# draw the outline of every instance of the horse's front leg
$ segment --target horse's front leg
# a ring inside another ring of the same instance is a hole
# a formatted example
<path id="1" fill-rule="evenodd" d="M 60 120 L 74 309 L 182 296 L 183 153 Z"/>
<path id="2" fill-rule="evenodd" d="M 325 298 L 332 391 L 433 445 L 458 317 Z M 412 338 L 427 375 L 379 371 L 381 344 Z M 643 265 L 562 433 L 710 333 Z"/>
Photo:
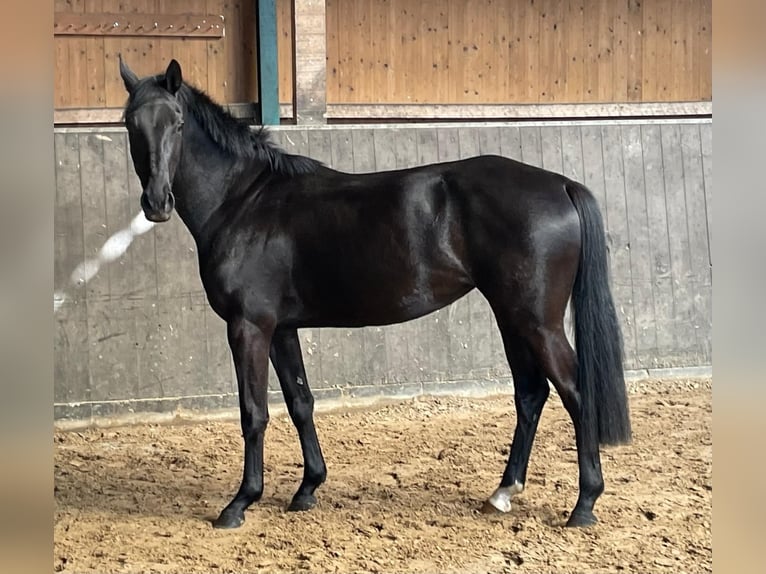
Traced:
<path id="1" fill-rule="evenodd" d="M 217 528 L 237 528 L 244 522 L 244 511 L 254 502 L 261 498 L 263 491 L 263 461 L 264 433 L 269 420 L 267 400 L 269 351 L 273 329 L 267 325 L 257 325 L 240 317 L 228 322 L 227 326 L 228 338 L 234 361 L 238 384 L 241 424 L 244 441 L 244 468 L 241 486 L 231 502 L 227 505 L 213 524 Z"/>
<path id="2" fill-rule="evenodd" d="M 304 475 L 300 486 L 287 509 L 293 511 L 307 510 L 316 505 L 315 490 L 326 479 L 326 468 L 313 421 L 314 401 L 306 375 L 297 333 L 295 329 L 275 331 L 272 342 L 271 359 L 279 379 L 280 384 L 289 413 L 298 433 L 304 460 Z"/>

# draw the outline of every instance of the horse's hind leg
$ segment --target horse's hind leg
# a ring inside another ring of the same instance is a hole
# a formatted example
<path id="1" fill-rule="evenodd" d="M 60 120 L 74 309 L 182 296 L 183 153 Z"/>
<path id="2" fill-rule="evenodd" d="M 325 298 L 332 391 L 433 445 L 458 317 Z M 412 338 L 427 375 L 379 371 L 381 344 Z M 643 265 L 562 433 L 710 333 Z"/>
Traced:
<path id="1" fill-rule="evenodd" d="M 288 411 L 298 433 L 304 459 L 304 475 L 300 486 L 287 509 L 293 511 L 309 510 L 317 503 L 313 492 L 326 479 L 326 467 L 319 443 L 313 419 L 314 400 L 308 384 L 297 333 L 294 329 L 285 331 L 279 330 L 272 336 L 271 359 L 278 377 Z"/>
<path id="2" fill-rule="evenodd" d="M 525 342 L 514 336 L 509 328 L 501 328 L 506 354 L 512 372 L 514 383 L 514 400 L 517 412 L 517 422 L 510 453 L 507 465 L 498 488 L 485 503 L 482 509 L 485 512 L 507 512 L 511 510 L 511 499 L 513 495 L 522 492 L 524 488 L 529 459 L 540 416 L 549 394 L 549 386 L 546 378 Z"/>
<path id="3" fill-rule="evenodd" d="M 566 526 L 586 526 L 594 524 L 596 520 L 593 510 L 594 504 L 604 489 L 600 460 L 599 446 L 596 439 L 586 443 L 582 429 L 580 398 L 576 380 L 576 371 L 577 361 L 576 356 L 565 335 L 562 324 L 556 328 L 538 328 L 529 338 L 530 345 L 545 374 L 556 389 L 573 422 L 578 456 L 579 476 L 579 497 Z"/>

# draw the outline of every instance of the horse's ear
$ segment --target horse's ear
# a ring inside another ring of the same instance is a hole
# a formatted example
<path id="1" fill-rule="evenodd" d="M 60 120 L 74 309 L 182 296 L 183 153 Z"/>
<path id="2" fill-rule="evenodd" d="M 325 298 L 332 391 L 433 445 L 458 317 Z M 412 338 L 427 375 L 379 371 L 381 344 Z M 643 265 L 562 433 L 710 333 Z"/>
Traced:
<path id="1" fill-rule="evenodd" d="M 135 73 L 131 70 L 123 60 L 121 54 L 119 54 L 119 63 L 120 73 L 122 78 L 125 85 L 126 90 L 131 94 L 139 80 Z"/>
<path id="2" fill-rule="evenodd" d="M 182 74 L 180 64 L 174 59 L 172 59 L 167 68 L 165 75 L 165 80 L 166 88 L 171 94 L 175 95 L 180 88 L 182 83 Z"/>

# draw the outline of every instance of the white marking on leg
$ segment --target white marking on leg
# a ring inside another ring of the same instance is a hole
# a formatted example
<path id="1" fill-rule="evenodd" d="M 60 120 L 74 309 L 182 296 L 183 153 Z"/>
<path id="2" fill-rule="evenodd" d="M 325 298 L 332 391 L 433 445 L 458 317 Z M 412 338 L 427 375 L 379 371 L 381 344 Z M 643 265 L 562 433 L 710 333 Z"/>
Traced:
<path id="1" fill-rule="evenodd" d="M 511 499 L 513 495 L 523 492 L 524 486 L 522 483 L 517 482 L 507 487 L 499 487 L 488 500 L 489 503 L 500 512 L 509 512 L 511 509 Z"/>

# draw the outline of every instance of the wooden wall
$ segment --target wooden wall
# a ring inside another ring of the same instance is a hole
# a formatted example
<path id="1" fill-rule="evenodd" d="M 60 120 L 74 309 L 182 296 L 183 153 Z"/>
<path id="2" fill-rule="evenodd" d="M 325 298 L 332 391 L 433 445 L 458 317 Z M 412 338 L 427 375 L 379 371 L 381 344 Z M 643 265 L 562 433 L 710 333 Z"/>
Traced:
<path id="1" fill-rule="evenodd" d="M 172 57 L 181 63 L 185 79 L 206 91 L 219 103 L 247 103 L 257 101 L 255 0 L 55 0 L 54 7 L 56 13 L 74 12 L 90 14 L 105 13 L 201 14 L 224 15 L 225 34 L 224 38 L 112 37 L 55 35 L 55 43 L 54 109 L 105 108 L 118 108 L 124 105 L 126 94 L 118 71 L 117 56 L 120 52 L 135 72 L 141 76 L 163 71 Z M 292 0 L 277 0 L 280 91 L 280 102 L 291 103 L 293 97 Z"/>
<path id="2" fill-rule="evenodd" d="M 399 126 L 274 129 L 275 139 L 290 152 L 309 155 L 343 171 L 360 172 L 400 168 L 493 152 L 565 174 L 590 186 L 603 209 L 609 239 L 612 286 L 625 339 L 625 368 L 647 370 L 671 367 L 694 367 L 712 364 L 712 121 L 574 122 L 563 124 Z M 67 299 L 55 314 L 55 418 L 83 418 L 120 413 L 237 406 L 236 386 L 223 322 L 210 310 L 200 281 L 195 243 L 177 216 L 135 239 L 124 256 L 104 266 L 88 283 L 75 287 L 69 283 L 73 269 L 97 255 L 107 239 L 127 226 L 139 211 L 140 188 L 130 158 L 124 129 L 79 129 L 54 132 L 56 184 L 54 289 L 65 292 Z M 361 329 L 307 329 L 299 331 L 308 377 L 318 399 L 358 396 L 451 392 L 462 387 L 509 390 L 510 374 L 495 321 L 484 298 L 476 290 L 446 309 L 402 325 Z M 282 401 L 273 371 L 270 382 L 271 396 Z"/>
<path id="3" fill-rule="evenodd" d="M 555 103 L 706 101 L 712 100 L 712 0 L 428 0 L 417 2 L 406 0 L 327 0 L 327 104 L 374 103 Z"/>

